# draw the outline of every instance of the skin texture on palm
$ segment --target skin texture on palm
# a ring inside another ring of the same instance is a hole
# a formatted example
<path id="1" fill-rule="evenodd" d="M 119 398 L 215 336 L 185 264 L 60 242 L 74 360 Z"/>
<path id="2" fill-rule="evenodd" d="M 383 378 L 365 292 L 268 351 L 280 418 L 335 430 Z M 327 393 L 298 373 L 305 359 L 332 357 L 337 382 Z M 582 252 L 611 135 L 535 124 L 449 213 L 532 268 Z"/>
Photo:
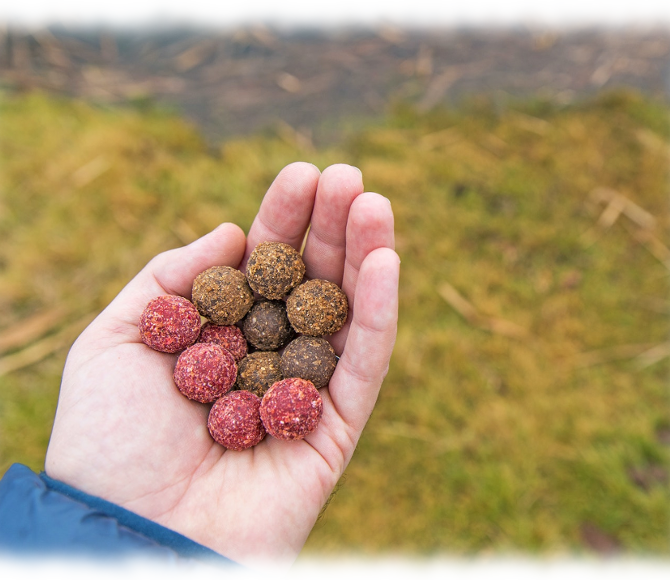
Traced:
<path id="1" fill-rule="evenodd" d="M 321 510 L 353 454 L 357 442 L 373 408 L 388 365 L 396 334 L 399 261 L 394 248 L 393 215 L 388 200 L 374 193 L 364 193 L 361 174 L 356 168 L 335 164 L 321 174 L 312 164 L 296 163 L 283 169 L 268 190 L 247 238 L 237 225 L 225 224 L 186 247 L 166 252 L 153 259 L 80 336 L 68 354 L 46 465 L 47 475 L 120 505 L 195 540 L 240 563 L 253 567 L 278 562 L 291 563 L 302 548 Z M 177 356 L 152 351 L 140 341 L 136 324 L 148 300 L 165 293 L 189 297 L 194 276 L 213 265 L 226 265 L 243 269 L 252 250 L 260 241 L 282 241 L 300 250 L 303 241 L 308 278 L 324 278 L 343 286 L 351 307 L 347 325 L 329 339 L 341 358 L 328 388 L 320 389 L 324 404 L 323 418 L 317 430 L 299 442 L 278 441 L 268 436 L 256 447 L 240 452 L 226 450 L 211 440 L 206 424 L 209 407 L 184 398 L 173 384 L 172 373 Z"/>

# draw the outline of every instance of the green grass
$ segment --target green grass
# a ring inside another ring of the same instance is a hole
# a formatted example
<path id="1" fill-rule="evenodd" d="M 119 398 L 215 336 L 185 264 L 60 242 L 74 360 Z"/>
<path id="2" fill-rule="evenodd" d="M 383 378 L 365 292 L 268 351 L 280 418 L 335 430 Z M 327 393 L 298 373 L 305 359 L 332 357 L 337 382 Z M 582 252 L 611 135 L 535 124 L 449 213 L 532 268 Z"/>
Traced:
<path id="1" fill-rule="evenodd" d="M 670 470 L 670 454 L 658 435 L 670 426 L 667 358 L 645 365 L 634 349 L 617 357 L 620 345 L 655 345 L 668 341 L 668 269 L 639 236 L 640 228 L 624 214 L 607 230 L 593 229 L 604 207 L 588 198 L 594 187 L 612 187 L 656 217 L 654 236 L 668 246 L 667 156 L 670 143 L 667 107 L 630 93 L 616 93 L 565 108 L 538 101 L 493 106 L 484 100 L 424 114 L 399 106 L 385 122 L 352 135 L 342 144 L 315 152 L 279 136 L 266 135 L 209 146 L 191 126 L 159 110 L 108 109 L 36 95 L 4 98 L 0 104 L 0 240 L 0 333 L 33 314 L 63 305 L 67 312 L 64 324 L 102 308 L 155 253 L 189 241 L 228 220 L 248 229 L 264 192 L 280 167 L 299 159 L 321 166 L 341 161 L 361 167 L 368 189 L 390 197 L 396 217 L 397 247 L 402 259 L 401 308 L 397 347 L 377 406 L 341 485 L 308 541 L 305 553 L 409 554 L 519 552 L 545 554 L 586 550 L 580 529 L 587 523 L 598 527 L 631 553 L 668 555 L 670 496 L 667 482 L 651 479 L 645 490 L 633 482 L 631 470 Z M 0 377 L 0 474 L 16 460 L 40 470 L 54 413 L 64 350 L 38 363 Z M 527 337 L 511 338 L 465 321 L 438 292 L 448 282 L 485 317 L 503 318 L 527 330 Z M 585 354 L 606 349 L 588 364 Z"/>

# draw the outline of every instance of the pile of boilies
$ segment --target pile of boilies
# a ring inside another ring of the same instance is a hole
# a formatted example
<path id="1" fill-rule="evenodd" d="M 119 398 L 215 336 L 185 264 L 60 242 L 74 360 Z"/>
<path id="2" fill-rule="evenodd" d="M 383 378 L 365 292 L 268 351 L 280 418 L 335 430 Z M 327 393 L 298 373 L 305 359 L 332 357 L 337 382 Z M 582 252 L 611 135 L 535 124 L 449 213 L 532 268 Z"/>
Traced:
<path id="1" fill-rule="evenodd" d="M 160 296 L 150 301 L 141 316 L 139 324 L 141 340 L 154 350 L 167 353 L 181 352 L 174 370 L 174 382 L 182 395 L 201 403 L 212 403 L 207 425 L 213 439 L 228 449 L 241 450 L 257 445 L 268 434 L 281 440 L 299 440 L 316 429 L 323 413 L 322 399 L 317 389 L 328 385 L 338 360 L 333 349 L 323 336 L 337 332 L 345 323 L 348 312 L 348 302 L 345 294 L 337 285 L 326 280 L 314 279 L 303 282 L 305 266 L 299 252 L 286 243 L 264 242 L 255 247 L 249 258 L 245 273 L 227 266 L 215 266 L 199 274 L 193 282 L 192 301 L 173 295 Z M 208 319 L 202 326 L 201 316 Z"/>

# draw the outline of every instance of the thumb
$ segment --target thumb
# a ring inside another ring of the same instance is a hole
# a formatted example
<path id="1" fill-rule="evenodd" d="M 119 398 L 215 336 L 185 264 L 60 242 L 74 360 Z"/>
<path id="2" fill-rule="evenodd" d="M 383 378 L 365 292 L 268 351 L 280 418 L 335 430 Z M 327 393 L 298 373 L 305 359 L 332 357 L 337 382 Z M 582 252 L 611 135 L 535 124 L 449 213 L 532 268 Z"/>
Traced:
<path id="1" fill-rule="evenodd" d="M 139 341 L 137 326 L 140 315 L 149 301 L 158 296 L 168 294 L 182 296 L 190 299 L 193 281 L 199 273 L 213 266 L 226 266 L 237 267 L 241 261 L 244 254 L 246 241 L 244 232 L 236 224 L 224 223 L 211 232 L 186 246 L 164 252 L 156 256 L 137 274 L 100 315 L 94 324 L 112 325 L 113 333 L 126 340 Z"/>

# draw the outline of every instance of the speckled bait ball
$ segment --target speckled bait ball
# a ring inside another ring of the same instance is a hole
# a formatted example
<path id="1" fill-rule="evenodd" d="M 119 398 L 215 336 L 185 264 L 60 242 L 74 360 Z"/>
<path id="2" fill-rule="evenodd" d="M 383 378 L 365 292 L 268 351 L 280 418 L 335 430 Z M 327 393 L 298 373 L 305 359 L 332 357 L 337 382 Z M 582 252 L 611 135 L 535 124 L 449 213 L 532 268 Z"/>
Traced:
<path id="1" fill-rule="evenodd" d="M 242 323 L 242 331 L 248 342 L 260 350 L 276 350 L 284 346 L 295 334 L 287 316 L 285 303 L 281 301 L 264 301 L 255 304 L 248 313 Z"/>
<path id="2" fill-rule="evenodd" d="M 305 273 L 305 266 L 301 256 L 293 247 L 287 244 L 278 242 L 262 242 L 255 247 L 251 254 L 247 263 L 246 274 L 249 284 L 253 290 L 266 298 L 273 300 L 281 299 L 300 283 Z"/>
<path id="3" fill-rule="evenodd" d="M 194 281 L 192 292 L 193 302 L 202 315 L 218 325 L 231 325 L 241 320 L 253 305 L 253 293 L 247 282 L 243 273 L 233 268 L 224 266 L 215 266 L 199 274 Z"/>
<path id="4" fill-rule="evenodd" d="M 292 341 L 285 349 L 281 357 L 281 370 L 285 378 L 296 377 L 311 381 L 317 389 L 327 386 L 336 367 L 337 357 L 331 345 L 324 338 L 301 336 Z"/>
<path id="5" fill-rule="evenodd" d="M 261 401 L 260 414 L 264 426 L 268 433 L 277 439 L 288 440 L 300 440 L 316 429 L 323 413 L 323 404 L 320 394 L 313 384 L 309 381 L 298 378 L 289 378 L 275 383 L 267 392 Z"/>
<path id="6" fill-rule="evenodd" d="M 270 352 L 258 351 L 249 355 L 240 361 L 238 375 L 236 384 L 239 389 L 250 391 L 261 398 L 273 384 L 284 378 L 281 371 L 281 358 L 279 354 L 275 352 Z"/>
<path id="7" fill-rule="evenodd" d="M 290 322 L 294 329 L 299 333 L 312 336 L 323 336 L 335 333 L 344 325 L 348 312 L 348 300 L 343 291 L 334 283 L 319 279 L 312 279 L 294 289 L 287 300 L 287 314 Z"/>
<path id="8" fill-rule="evenodd" d="M 207 425 L 212 438 L 218 443 L 231 450 L 240 451 L 256 445 L 264 438 L 266 432 L 260 418 L 259 410 L 261 402 L 260 398 L 248 391 L 234 391 L 218 399 L 211 408 Z"/>
<path id="9" fill-rule="evenodd" d="M 223 347 L 231 353 L 237 362 L 241 360 L 247 355 L 248 347 L 246 340 L 241 330 L 237 326 L 231 325 L 224 326 L 212 324 L 208 322 L 202 326 L 200 335 L 197 342 L 202 343 L 213 343 Z"/>
<path id="10" fill-rule="evenodd" d="M 184 297 L 165 295 L 153 299 L 148 303 L 140 317 L 139 324 L 140 337 L 143 342 L 154 350 L 167 353 L 175 353 L 193 344 L 198 337 L 201 325 L 200 316 L 194 305 Z"/>
<path id="11" fill-rule="evenodd" d="M 196 343 L 183 352 L 179 357 L 174 372 L 174 382 L 181 393 L 190 399 L 203 403 L 211 403 L 229 391 L 235 382 L 237 374 L 237 366 L 232 354 L 218 345 L 211 343 Z"/>

